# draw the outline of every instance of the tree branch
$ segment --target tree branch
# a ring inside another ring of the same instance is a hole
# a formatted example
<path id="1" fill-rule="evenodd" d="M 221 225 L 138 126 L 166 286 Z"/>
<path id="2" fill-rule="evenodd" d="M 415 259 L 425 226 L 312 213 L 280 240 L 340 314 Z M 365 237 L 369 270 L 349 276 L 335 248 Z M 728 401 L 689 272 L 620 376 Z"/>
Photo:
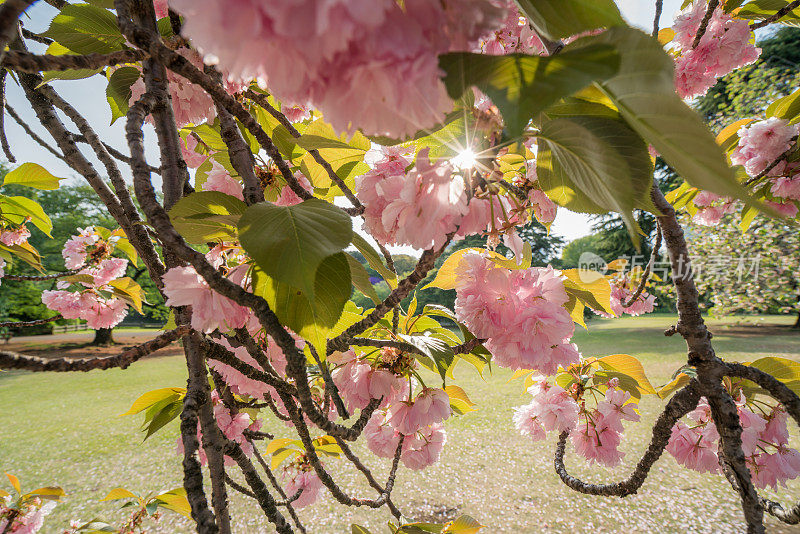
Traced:
<path id="1" fill-rule="evenodd" d="M 190 327 L 185 325 L 168 331 L 145 343 L 138 345 L 115 356 L 77 359 L 63 358 L 57 358 L 47 359 L 5 351 L 0 351 L 0 368 L 11 369 L 19 369 L 37 372 L 58 372 L 89 371 L 98 369 L 103 370 L 114 368 L 124 369 L 145 356 L 167 346 L 189 332 Z"/>
<path id="2" fill-rule="evenodd" d="M 750 29 L 753 30 L 759 29 L 779 20 L 785 15 L 789 13 L 795 9 L 800 6 L 800 0 L 795 0 L 790 2 L 782 8 L 776 11 L 776 13 L 769 17 L 768 17 L 761 21 L 750 24 Z"/>
<path id="3" fill-rule="evenodd" d="M 45 71 L 60 71 L 86 69 L 91 70 L 128 63 L 134 63 L 146 58 L 147 54 L 140 50 L 129 49 L 103 54 L 97 54 L 75 55 L 71 54 L 61 55 L 39 55 L 27 52 L 15 51 L 9 51 L 3 58 L 0 65 L 4 68 L 19 72 L 35 73 Z"/>

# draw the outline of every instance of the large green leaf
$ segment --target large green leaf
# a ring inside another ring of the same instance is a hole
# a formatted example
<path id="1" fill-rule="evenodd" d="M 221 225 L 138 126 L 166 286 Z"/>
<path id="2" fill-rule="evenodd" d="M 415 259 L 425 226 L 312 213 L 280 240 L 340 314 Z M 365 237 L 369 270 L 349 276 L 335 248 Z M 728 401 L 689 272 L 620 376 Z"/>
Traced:
<path id="1" fill-rule="evenodd" d="M 639 137 L 623 122 L 606 118 L 586 116 L 548 120 L 543 123 L 539 134 L 541 142 L 537 159 L 537 170 L 540 184 L 552 200 L 575 211 L 595 213 L 612 210 L 620 213 L 630 230 L 634 241 L 638 241 L 637 226 L 631 210 L 638 208 L 654 211 L 649 196 L 652 180 L 653 169 L 646 147 Z"/>
<path id="2" fill-rule="evenodd" d="M 132 93 L 131 87 L 139 78 L 141 73 L 137 67 L 126 66 L 116 69 L 108 76 L 108 84 L 106 90 L 106 98 L 112 111 L 111 125 L 120 117 L 126 116 L 129 108 L 129 103 Z"/>
<path id="3" fill-rule="evenodd" d="M 517 4 L 537 30 L 551 39 L 559 39 L 594 29 L 625 24 L 618 9 L 613 0 L 517 0 Z"/>
<path id="4" fill-rule="evenodd" d="M 520 134 L 530 119 L 560 99 L 569 96 L 595 81 L 604 80 L 616 74 L 620 64 L 619 54 L 613 47 L 602 45 L 565 51 L 553 57 L 530 56 L 519 54 L 496 56 L 468 53 L 451 53 L 440 56 L 440 67 L 446 72 L 445 83 L 451 97 L 456 98 L 472 85 L 476 86 L 488 95 L 501 111 L 510 136 L 516 136 Z"/>
<path id="5" fill-rule="evenodd" d="M 708 128 L 697 113 L 688 107 L 675 93 L 673 60 L 652 37 L 638 30 L 627 27 L 614 27 L 600 35 L 582 39 L 570 46 L 578 47 L 593 44 L 609 44 L 616 47 L 622 58 L 619 73 L 607 80 L 597 82 L 598 87 L 613 101 L 622 116 L 635 131 L 655 148 L 675 171 L 693 186 L 725 196 L 743 198 L 747 194 L 736 181 L 723 153 Z"/>
<path id="6" fill-rule="evenodd" d="M 338 207 L 318 199 L 311 199 L 293 206 L 279 206 L 266 202 L 250 206 L 241 218 L 238 224 L 241 244 L 263 272 L 275 280 L 303 290 L 310 298 L 314 299 L 318 268 L 323 260 L 341 251 L 349 245 L 353 235 L 351 218 Z"/>
<path id="7" fill-rule="evenodd" d="M 328 333 L 335 327 L 352 292 L 350 270 L 346 253 L 339 252 L 324 259 L 316 270 L 313 296 L 302 289 L 277 280 L 265 274 L 259 266 L 253 269 L 253 284 L 255 293 L 265 298 L 282 323 L 311 343 L 320 354 L 325 354 Z"/>
<path id="8" fill-rule="evenodd" d="M 329 163 L 339 177 L 346 182 L 352 182 L 356 176 L 362 174 L 368 170 L 368 166 L 363 162 L 364 156 L 371 146 L 370 141 L 360 133 L 356 132 L 349 141 L 344 134 L 337 136 L 332 126 L 321 120 L 316 120 L 305 127 L 301 137 L 293 140 L 295 144 L 305 150 L 316 149 L 322 158 Z M 303 172 L 316 188 L 328 188 L 333 185 L 327 170 L 318 163 L 311 154 L 307 153 L 302 155 L 300 162 Z"/>
<path id="9" fill-rule="evenodd" d="M 3 185 L 18 184 L 41 190 L 53 190 L 58 189 L 61 178 L 55 177 L 48 171 L 41 166 L 35 163 L 23 163 L 23 164 L 7 173 L 3 179 Z"/>
<path id="10" fill-rule="evenodd" d="M 170 217 L 174 226 L 187 241 L 193 243 L 204 243 L 218 241 L 233 241 L 236 237 L 236 227 L 240 218 L 247 208 L 246 204 L 237 198 L 220 192 L 210 191 L 206 192 L 194 192 L 179 200 L 170 210 Z"/>
<path id="11" fill-rule="evenodd" d="M 13 223 L 18 225 L 24 223 L 29 217 L 31 223 L 44 233 L 51 237 L 50 233 L 53 227 L 52 223 L 50 219 L 39 204 L 35 201 L 26 197 L 20 196 L 10 196 L 0 195 L 0 217 Z"/>
<path id="12" fill-rule="evenodd" d="M 88 4 L 67 4 L 53 20 L 49 28 L 43 35 L 52 39 L 61 45 L 78 54 L 103 53 L 108 53 L 122 49 L 125 39 L 118 28 L 115 15 L 109 10 Z"/>

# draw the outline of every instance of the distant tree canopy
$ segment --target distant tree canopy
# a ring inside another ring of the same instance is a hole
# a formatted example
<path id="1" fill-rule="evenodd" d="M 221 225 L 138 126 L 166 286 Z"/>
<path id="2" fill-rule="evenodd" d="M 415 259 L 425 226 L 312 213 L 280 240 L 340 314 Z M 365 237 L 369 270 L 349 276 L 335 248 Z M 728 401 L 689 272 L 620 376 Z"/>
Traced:
<path id="1" fill-rule="evenodd" d="M 762 52 L 758 60 L 752 64 L 739 69 L 724 77 L 702 97 L 696 99 L 693 106 L 705 117 L 713 131 L 718 131 L 734 121 L 744 117 L 759 117 L 769 103 L 796 90 L 800 83 L 800 28 L 783 27 L 759 42 Z M 608 262 L 620 257 L 628 257 L 638 254 L 646 258 L 650 255 L 655 226 L 654 218 L 649 213 L 639 211 L 636 217 L 644 235 L 641 250 L 637 251 L 621 218 L 617 215 L 604 215 L 596 218 L 592 234 L 575 240 L 564 247 L 561 259 L 565 267 L 576 267 L 583 252 L 593 252 Z M 781 283 L 778 289 L 788 293 L 779 299 L 774 295 L 756 305 L 756 300 L 746 307 L 743 303 L 727 305 L 722 303 L 723 295 L 731 296 L 730 291 L 721 289 L 731 280 L 721 279 L 716 284 L 709 280 L 701 284 L 706 304 L 720 313 L 731 313 L 735 311 L 786 311 L 788 305 L 796 300 L 797 285 Z M 761 250 L 777 250 L 783 232 L 778 228 L 781 224 L 762 221 L 759 225 L 763 230 L 751 233 L 750 239 L 756 240 L 749 245 Z M 725 228 L 721 229 L 725 245 L 705 240 L 708 232 L 694 224 L 694 235 L 705 237 L 693 239 L 693 245 L 703 256 L 713 255 L 736 241 L 735 236 Z M 656 161 L 656 176 L 662 191 L 669 191 L 681 183 L 678 177 L 659 157 Z M 665 293 L 658 298 L 661 304 L 672 305 L 673 296 L 665 283 Z M 742 287 L 743 295 L 753 289 Z M 798 229 L 783 228 L 790 233 Z M 737 233 L 742 233 L 733 225 Z"/>

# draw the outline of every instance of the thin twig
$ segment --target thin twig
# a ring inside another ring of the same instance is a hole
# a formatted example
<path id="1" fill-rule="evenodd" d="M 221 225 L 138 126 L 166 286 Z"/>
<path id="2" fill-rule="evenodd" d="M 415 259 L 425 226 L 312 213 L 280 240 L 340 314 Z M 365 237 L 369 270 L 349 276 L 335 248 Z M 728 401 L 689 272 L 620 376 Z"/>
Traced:
<path id="1" fill-rule="evenodd" d="M 706 12 L 699 26 L 693 42 L 691 48 L 694 49 L 698 46 L 702 38 L 705 33 L 716 8 L 717 8 L 719 4 L 719 0 L 709 0 Z"/>
<path id="2" fill-rule="evenodd" d="M 6 327 L 17 328 L 21 328 L 46 324 L 50 322 L 62 319 L 63 317 L 60 313 L 54 316 L 49 318 L 30 321 L 16 321 L 0 322 L 0 328 Z"/>

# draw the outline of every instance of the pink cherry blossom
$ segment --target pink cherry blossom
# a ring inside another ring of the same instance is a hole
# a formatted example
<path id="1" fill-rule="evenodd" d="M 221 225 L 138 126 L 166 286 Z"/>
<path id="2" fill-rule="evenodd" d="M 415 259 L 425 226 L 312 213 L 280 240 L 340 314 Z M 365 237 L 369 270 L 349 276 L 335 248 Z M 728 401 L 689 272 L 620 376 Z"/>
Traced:
<path id="1" fill-rule="evenodd" d="M 154 6 L 156 14 L 157 19 L 160 19 L 168 15 L 168 9 L 167 0 L 154 0 Z"/>
<path id="2" fill-rule="evenodd" d="M 613 429 L 599 412 L 595 412 L 592 420 L 587 418 L 582 422 L 570 433 L 570 437 L 577 454 L 584 457 L 591 463 L 597 463 L 610 467 L 618 465 L 625 454 L 618 449 L 621 439 L 619 433 Z"/>
<path id="3" fill-rule="evenodd" d="M 4 230 L 0 231 L 0 243 L 10 247 L 25 244 L 30 236 L 30 232 L 24 224 L 13 230 Z"/>
<path id="4" fill-rule="evenodd" d="M 294 496 L 299 490 L 303 490 L 299 497 L 291 504 L 295 508 L 302 508 L 310 505 L 317 501 L 323 488 L 323 484 L 310 464 L 306 463 L 297 464 L 293 462 L 285 467 L 283 472 L 282 477 L 285 482 L 284 490 L 288 496 Z"/>
<path id="5" fill-rule="evenodd" d="M 404 466 L 413 470 L 420 470 L 435 464 L 439 459 L 447 439 L 446 433 L 442 424 L 437 423 L 421 429 L 412 435 L 405 437 L 402 449 L 401 460 Z"/>
<path id="6" fill-rule="evenodd" d="M 380 212 L 380 220 L 371 219 L 372 211 L 365 212 L 365 226 L 370 230 L 381 225 L 377 232 L 370 232 L 378 239 L 385 236 L 384 244 L 404 244 L 420 249 L 438 248 L 442 246 L 448 233 L 455 231 L 460 218 L 467 213 L 467 200 L 463 181 L 460 176 L 452 174 L 453 169 L 448 163 L 441 161 L 435 163 L 428 160 L 429 149 L 425 148 L 418 154 L 415 168 L 402 178 L 391 177 L 388 183 L 377 183 L 365 180 L 361 181 L 361 186 L 369 183 L 381 187 L 381 191 L 367 191 L 361 188 L 357 192 L 368 206 L 369 199 L 382 193 L 389 201 Z"/>
<path id="7" fill-rule="evenodd" d="M 190 266 L 172 268 L 163 275 L 164 293 L 167 297 L 166 304 L 170 306 L 192 306 L 192 317 L 191 324 L 194 329 L 208 333 L 218 329 L 225 331 L 243 327 L 247 324 L 250 314 L 247 309 L 212 290 L 204 279 Z"/>
<path id="8" fill-rule="evenodd" d="M 777 177 L 774 181 L 770 191 L 775 196 L 790 200 L 796 200 L 800 201 L 800 174 L 797 174 L 792 177 Z"/>
<path id="9" fill-rule="evenodd" d="M 574 332 L 574 323 L 563 305 L 568 301 L 560 273 L 548 267 L 513 270 L 502 268 L 478 253 L 466 253 L 457 267 L 456 289 L 457 295 L 455 311 L 457 316 L 478 338 L 487 339 L 485 345 L 492 353 L 496 364 L 513 369 L 537 369 L 546 374 L 554 374 L 560 365 L 565 366 L 578 361 L 579 354 L 575 345 L 569 342 Z"/>
<path id="10" fill-rule="evenodd" d="M 96 244 L 100 238 L 95 232 L 93 227 L 88 227 L 83 229 L 78 229 L 78 234 L 73 236 L 66 242 L 62 251 L 62 255 L 65 260 L 65 266 L 69 269 L 76 269 L 81 267 L 85 264 L 87 255 L 87 248 Z"/>
<path id="11" fill-rule="evenodd" d="M 380 405 L 385 406 L 396 399 L 406 395 L 408 391 L 408 381 L 403 377 L 395 374 L 389 370 L 380 368 L 368 361 L 356 358 L 354 351 L 344 353 L 333 356 L 331 361 L 339 365 L 331 374 L 343 398 L 351 409 L 364 409 L 372 399 L 383 399 Z"/>
<path id="12" fill-rule="evenodd" d="M 743 165 L 748 175 L 755 176 L 761 173 L 774 161 L 792 146 L 792 139 L 797 133 L 797 127 L 784 120 L 774 117 L 743 126 L 738 132 L 739 140 L 738 145 L 731 155 L 731 162 L 735 165 Z M 769 171 L 778 176 L 786 165 L 782 163 Z"/>
<path id="13" fill-rule="evenodd" d="M 638 404 L 633 402 L 629 402 L 632 396 L 629 392 L 613 387 L 609 387 L 605 393 L 605 399 L 598 403 L 597 410 L 606 418 L 615 417 L 619 419 L 636 422 L 640 420 L 640 416 L 636 411 L 638 408 Z"/>
<path id="14" fill-rule="evenodd" d="M 267 5 L 255 0 L 212 0 L 199 4 L 190 0 L 175 0 L 170 4 L 185 16 L 184 31 L 209 58 L 213 57 L 234 77 L 243 79 L 262 78 L 281 101 L 290 105 L 314 105 L 339 132 L 361 128 L 365 133 L 402 137 L 439 123 L 452 106 L 440 77 L 437 55 L 451 50 L 460 49 L 501 25 L 504 12 L 485 0 L 472 0 L 454 5 L 423 0 L 407 0 L 402 7 L 392 0 L 325 1 L 321 0 L 278 0 Z"/>
<path id="15" fill-rule="evenodd" d="M 371 418 L 364 429 L 364 433 L 368 448 L 377 456 L 386 458 L 393 457 L 396 451 L 400 437 L 400 433 L 391 426 L 386 419 L 386 411 L 377 411 Z"/>
<path id="16" fill-rule="evenodd" d="M 535 442 L 546 438 L 546 433 L 541 421 L 538 416 L 538 412 L 539 406 L 532 402 L 528 404 L 514 408 L 513 423 L 521 435 L 528 436 Z"/>
<path id="17" fill-rule="evenodd" d="M 224 167 L 216 161 L 212 159 L 212 168 L 208 173 L 206 180 L 203 184 L 203 190 L 208 191 L 215 191 L 227 194 L 243 200 L 243 194 L 242 185 L 239 181 L 232 177 Z"/>
<path id="18" fill-rule="evenodd" d="M 65 319 L 83 319 L 87 321 L 87 325 L 92 329 L 111 328 L 120 323 L 127 313 L 127 306 L 124 301 L 114 298 L 106 299 L 91 291 L 79 293 L 57 290 L 47 290 L 42 293 L 42 301 L 49 309 L 61 313 Z"/>
<path id="19" fill-rule="evenodd" d="M 172 105 L 176 124 L 180 127 L 190 124 L 199 124 L 207 120 L 212 121 L 216 115 L 215 107 L 212 99 L 203 89 L 169 70 L 167 74 Z M 185 48 L 181 48 L 176 51 L 196 67 L 202 71 L 204 66 L 202 59 L 196 51 Z M 145 91 L 144 80 L 140 77 L 131 87 L 131 105 L 140 99 Z M 153 119 L 148 117 L 149 122 Z"/>
<path id="20" fill-rule="evenodd" d="M 782 216 L 788 218 L 792 218 L 796 216 L 798 212 L 798 208 L 796 203 L 792 202 L 777 202 L 765 201 L 765 204 L 773 209 Z"/>
<path id="21" fill-rule="evenodd" d="M 0 258 L 0 284 L 2 283 L 2 279 L 5 275 L 5 268 L 7 264 L 5 260 L 2 258 Z"/>
<path id="22" fill-rule="evenodd" d="M 396 402 L 390 406 L 387 415 L 389 423 L 400 433 L 406 435 L 413 434 L 422 428 L 444 421 L 450 416 L 451 410 L 447 393 L 440 389 L 432 388 L 424 388 L 417 396 L 413 402 L 405 401 Z"/>
<path id="23" fill-rule="evenodd" d="M 88 274 L 93 277 L 94 284 L 97 288 L 106 285 L 113 280 L 124 277 L 129 260 L 117 258 L 109 258 L 100 261 L 96 267 L 91 267 L 81 270 L 78 274 Z"/>
<path id="24" fill-rule="evenodd" d="M 311 117 L 310 108 L 309 106 L 296 105 L 292 106 L 283 106 L 281 111 L 286 117 L 290 122 L 295 123 L 303 121 Z"/>
<path id="25" fill-rule="evenodd" d="M 198 168 L 208 159 L 208 155 L 197 152 L 198 140 L 196 136 L 192 134 L 188 134 L 185 139 L 181 138 L 180 147 L 182 156 L 189 168 Z"/>
<path id="26" fill-rule="evenodd" d="M 707 1 L 696 1 L 688 10 L 676 18 L 673 28 L 675 35 L 673 41 L 679 54 L 676 59 L 676 88 L 681 97 L 693 97 L 704 93 L 716 83 L 717 78 L 725 75 L 737 68 L 756 61 L 761 51 L 750 43 L 752 34 L 747 21 L 735 19 L 725 13 L 721 7 L 715 10 L 705 32 L 696 47 L 693 47 L 695 37 L 707 9 Z"/>
<path id="27" fill-rule="evenodd" d="M 546 226 L 550 224 L 555 220 L 557 208 L 556 204 L 541 190 L 535 189 L 530 192 L 530 199 L 532 203 L 536 219 L 542 224 Z"/>
<path id="28" fill-rule="evenodd" d="M 304 201 L 293 191 L 289 185 L 285 185 L 281 190 L 275 204 L 279 206 L 291 206 L 299 204 Z M 303 188 L 309 191 L 313 191 L 311 184 L 304 174 L 298 171 L 294 175 L 297 180 Z"/>
<path id="29" fill-rule="evenodd" d="M 666 450 L 673 456 L 678 463 L 688 468 L 701 472 L 716 473 L 719 469 L 715 440 L 709 439 L 708 434 L 699 427 L 690 427 L 679 421 L 673 428 Z M 709 423 L 708 427 L 713 427 L 713 423 Z"/>
<path id="30" fill-rule="evenodd" d="M 701 191 L 694 197 L 693 202 L 698 209 L 692 219 L 695 223 L 706 226 L 712 226 L 718 224 L 724 215 L 735 212 L 735 205 L 730 198 L 720 196 L 707 191 Z"/>

